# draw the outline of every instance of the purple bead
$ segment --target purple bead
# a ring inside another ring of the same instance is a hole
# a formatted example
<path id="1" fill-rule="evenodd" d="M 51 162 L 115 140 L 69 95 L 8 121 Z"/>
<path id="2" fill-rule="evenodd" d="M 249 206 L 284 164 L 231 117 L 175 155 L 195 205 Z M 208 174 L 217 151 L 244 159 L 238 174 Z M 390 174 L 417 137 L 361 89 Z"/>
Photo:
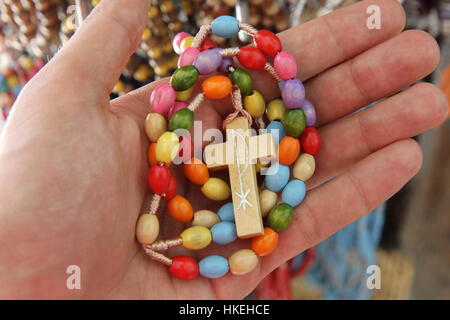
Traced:
<path id="1" fill-rule="evenodd" d="M 309 127 L 314 126 L 316 123 L 316 114 L 315 109 L 312 103 L 307 99 L 305 99 L 303 104 L 301 108 L 304 112 L 306 117 L 306 126 Z"/>
<path id="2" fill-rule="evenodd" d="M 228 70 L 229 67 L 234 65 L 233 58 L 231 57 L 227 57 L 223 58 L 222 62 L 218 70 L 221 72 L 226 73 L 230 72 Z"/>
<path id="3" fill-rule="evenodd" d="M 300 108 L 303 104 L 305 97 L 305 89 L 302 83 L 299 79 L 292 79 L 284 81 L 281 90 L 282 100 L 288 109 L 295 109 Z"/>
<path id="4" fill-rule="evenodd" d="M 222 57 L 219 52 L 222 49 L 218 48 L 202 51 L 195 59 L 193 64 L 200 74 L 205 75 L 213 72 L 217 70 L 217 68 L 221 65 L 222 61 Z"/>

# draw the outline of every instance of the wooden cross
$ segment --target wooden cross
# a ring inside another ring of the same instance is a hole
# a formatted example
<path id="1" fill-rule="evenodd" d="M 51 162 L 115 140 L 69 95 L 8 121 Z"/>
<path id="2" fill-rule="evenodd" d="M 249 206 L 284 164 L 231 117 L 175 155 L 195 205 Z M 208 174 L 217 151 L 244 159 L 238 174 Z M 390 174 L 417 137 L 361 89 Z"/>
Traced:
<path id="1" fill-rule="evenodd" d="M 276 157 L 276 148 L 271 134 L 267 133 L 262 135 L 250 136 L 248 120 L 244 117 L 240 116 L 231 121 L 226 127 L 227 131 L 227 142 L 219 144 L 208 145 L 205 149 L 204 156 L 207 167 L 216 170 L 228 167 L 229 171 L 231 189 L 237 234 L 239 238 L 248 238 L 264 234 L 260 207 L 259 194 L 257 182 L 255 165 L 258 159 L 267 161 Z"/>

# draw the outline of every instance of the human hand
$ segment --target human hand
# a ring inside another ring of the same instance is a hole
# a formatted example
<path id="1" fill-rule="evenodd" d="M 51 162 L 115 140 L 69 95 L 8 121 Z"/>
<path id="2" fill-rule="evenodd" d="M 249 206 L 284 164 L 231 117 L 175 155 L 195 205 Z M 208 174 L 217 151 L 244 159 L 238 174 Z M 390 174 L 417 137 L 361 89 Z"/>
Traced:
<path id="1" fill-rule="evenodd" d="M 135 226 L 147 191 L 146 176 L 148 169 L 146 154 L 148 142 L 143 129 L 144 120 L 148 112 L 148 100 L 156 82 L 110 102 L 109 95 L 126 62 L 139 43 L 147 18 L 147 0 L 103 0 L 76 34 L 48 64 L 25 87 L 14 107 L 0 142 L 0 241 L 3 245 L 0 255 L 0 298 L 109 298 L 178 299 L 243 298 L 272 270 L 287 260 L 323 240 L 379 205 L 400 189 L 420 168 L 422 155 L 419 146 L 410 138 L 443 122 L 447 112 L 447 100 L 435 85 L 417 84 L 401 92 L 397 92 L 433 71 L 439 62 L 439 49 L 432 37 L 421 31 L 403 31 L 405 20 L 403 9 L 396 1 L 364 1 L 280 34 L 285 50 L 296 55 L 299 66 L 299 76 L 305 83 L 307 95 L 316 107 L 323 144 L 315 175 L 308 183 L 309 190 L 306 200 L 297 208 L 292 225 L 281 233 L 278 248 L 269 256 L 262 258 L 258 268 L 245 276 L 227 276 L 214 280 L 201 278 L 185 281 L 171 277 L 166 267 L 151 260 L 135 240 Z M 224 101 L 204 102 L 196 113 L 196 120 L 202 120 L 204 129 L 221 126 L 222 119 L 231 111 Z M 179 171 L 175 170 L 180 194 L 184 194 L 191 202 L 195 210 L 212 208 L 212 203 L 199 195 L 198 187 L 188 184 Z M 382 30 L 369 30 L 366 26 L 368 4 L 380 5 L 382 17 Z M 67 290 L 66 285 L 66 267 L 77 264 L 81 269 L 81 290 Z M 195 254 L 201 256 L 215 252 L 227 257 L 238 248 L 250 246 L 246 240 L 236 242 L 224 248 L 216 245 Z M 161 235 L 164 239 L 177 235 L 182 228 L 175 220 L 161 216 Z M 269 99 L 276 96 L 275 84 L 258 75 L 255 87 Z M 388 97 L 373 107 L 355 114 L 350 114 L 367 104 Z M 172 253 L 186 252 L 181 248 L 174 248 Z M 337 177 L 325 185 L 320 185 L 333 177 Z"/>

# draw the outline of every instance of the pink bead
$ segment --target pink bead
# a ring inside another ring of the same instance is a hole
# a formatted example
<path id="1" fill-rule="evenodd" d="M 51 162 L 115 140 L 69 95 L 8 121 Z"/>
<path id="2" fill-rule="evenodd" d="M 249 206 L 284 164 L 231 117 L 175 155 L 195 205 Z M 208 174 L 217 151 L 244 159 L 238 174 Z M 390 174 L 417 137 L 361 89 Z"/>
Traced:
<path id="1" fill-rule="evenodd" d="M 178 68 L 188 65 L 192 65 L 195 58 L 199 55 L 200 51 L 199 49 L 191 47 L 188 47 L 180 56 L 178 62 Z"/>
<path id="2" fill-rule="evenodd" d="M 172 43 L 174 50 L 177 54 L 180 54 L 180 44 L 183 39 L 189 36 L 191 36 L 189 33 L 185 32 L 181 32 L 177 34 L 176 34 L 174 38 Z"/>
<path id="3" fill-rule="evenodd" d="M 152 93 L 150 99 L 150 107 L 152 111 L 158 113 L 165 115 L 175 103 L 176 96 L 176 92 L 170 84 L 162 84 L 155 88 Z"/>
<path id="4" fill-rule="evenodd" d="M 297 64 L 294 56 L 288 52 L 282 51 L 275 56 L 274 63 L 274 67 L 276 71 L 282 80 L 288 80 L 296 77 L 297 71 Z"/>
<path id="5" fill-rule="evenodd" d="M 183 102 L 176 101 L 172 108 L 171 107 L 168 113 L 168 118 L 170 119 L 174 113 L 181 109 L 185 108 L 189 105 L 187 103 Z"/>

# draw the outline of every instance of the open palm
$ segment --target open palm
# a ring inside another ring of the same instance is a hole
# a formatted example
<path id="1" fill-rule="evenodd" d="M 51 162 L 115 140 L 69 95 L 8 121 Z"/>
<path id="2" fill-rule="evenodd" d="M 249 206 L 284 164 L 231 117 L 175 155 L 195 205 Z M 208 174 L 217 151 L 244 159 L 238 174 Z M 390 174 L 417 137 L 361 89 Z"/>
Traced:
<path id="1" fill-rule="evenodd" d="M 439 50 L 432 37 L 421 31 L 403 31 L 405 19 L 403 8 L 395 1 L 364 1 L 280 34 L 285 50 L 297 56 L 300 78 L 304 81 L 308 97 L 316 107 L 323 144 L 315 175 L 308 184 L 310 190 L 306 199 L 297 209 L 292 225 L 280 234 L 279 246 L 270 256 L 264 257 L 256 270 L 244 276 L 226 276 L 216 280 L 198 279 L 185 281 L 171 277 L 166 267 L 151 260 L 135 241 L 135 226 L 147 193 L 146 176 L 148 169 L 146 154 L 148 143 L 142 126 L 148 110 L 148 100 L 155 83 L 112 101 L 108 96 L 127 60 L 139 43 L 147 15 L 146 0 L 106 0 L 101 2 L 73 38 L 45 68 L 25 87 L 12 112 L 0 143 L 0 298 L 143 298 L 148 299 L 241 298 L 247 295 L 271 270 L 297 254 L 323 240 L 376 207 L 391 196 L 416 174 L 421 165 L 421 152 L 417 144 L 409 138 L 438 125 L 446 118 L 447 101 L 437 88 L 429 84 L 417 84 L 397 93 L 433 71 L 439 60 Z M 204 129 L 221 126 L 222 119 L 231 111 L 229 101 L 202 104 L 196 114 L 196 120 L 202 120 Z M 174 168 L 179 186 L 178 192 L 190 200 L 195 210 L 217 208 L 217 204 L 209 201 Z M 382 25 L 381 30 L 368 30 L 366 8 L 370 3 L 381 7 Z M 178 235 L 183 226 L 161 213 L 161 237 L 167 239 Z M 238 241 L 226 247 L 214 245 L 198 253 L 199 257 L 213 253 L 228 256 L 239 247 L 249 247 L 247 241 Z M 269 99 L 277 95 L 276 84 L 262 74 L 257 74 L 255 87 Z M 77 264 L 81 269 L 81 290 L 68 290 L 66 268 Z M 387 98 L 370 109 L 352 114 L 355 110 L 383 98 Z M 181 248 L 175 248 L 170 254 L 187 253 Z M 330 183 L 322 183 L 334 177 Z"/>

